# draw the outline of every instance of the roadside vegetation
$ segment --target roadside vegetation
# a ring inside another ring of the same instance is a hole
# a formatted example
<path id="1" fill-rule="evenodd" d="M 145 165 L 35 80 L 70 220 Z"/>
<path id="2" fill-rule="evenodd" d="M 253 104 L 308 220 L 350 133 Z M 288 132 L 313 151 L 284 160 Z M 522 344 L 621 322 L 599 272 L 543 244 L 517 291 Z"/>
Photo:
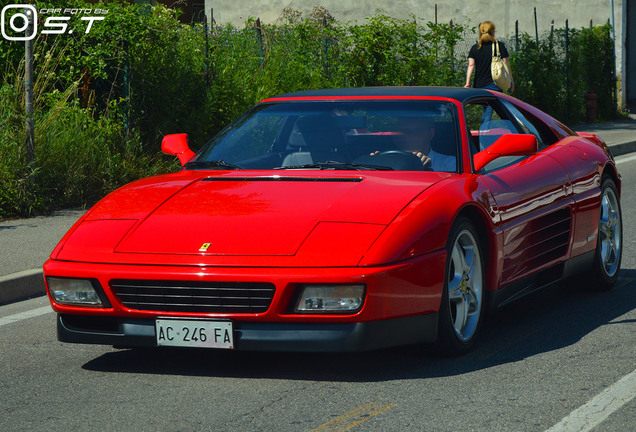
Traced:
<path id="1" fill-rule="evenodd" d="M 24 100 L 24 43 L 4 41 L 0 45 L 0 218 L 45 214 L 56 209 L 91 205 L 110 191 L 134 179 L 177 169 L 179 165 L 171 158 L 160 154 L 160 140 L 166 133 L 189 132 L 191 146 L 196 149 L 247 108 L 262 99 L 280 93 L 317 88 L 392 85 L 427 85 L 460 86 L 464 83 L 467 52 L 476 39 L 473 25 L 437 24 L 416 17 L 404 21 L 379 13 L 361 22 L 337 22 L 326 9 L 317 6 L 309 15 L 287 8 L 277 24 L 263 25 L 250 18 L 242 28 L 229 26 L 209 28 L 179 24 L 175 12 L 162 6 L 121 5 L 118 1 L 100 5 L 68 0 L 67 7 L 109 9 L 103 21 L 95 23 L 88 35 L 81 31 L 60 35 L 39 35 L 35 40 L 35 160 L 30 164 L 25 157 Z M 610 32 L 608 25 L 586 29 L 556 30 L 538 40 L 524 33 L 517 39 L 505 39 L 510 48 L 517 96 L 565 121 L 576 122 L 585 118 L 584 95 L 591 88 L 599 97 L 599 117 L 606 120 L 616 116 Z M 84 29 L 86 25 L 73 16 L 69 25 Z M 52 2 L 37 2 L 38 9 L 52 7 Z"/>

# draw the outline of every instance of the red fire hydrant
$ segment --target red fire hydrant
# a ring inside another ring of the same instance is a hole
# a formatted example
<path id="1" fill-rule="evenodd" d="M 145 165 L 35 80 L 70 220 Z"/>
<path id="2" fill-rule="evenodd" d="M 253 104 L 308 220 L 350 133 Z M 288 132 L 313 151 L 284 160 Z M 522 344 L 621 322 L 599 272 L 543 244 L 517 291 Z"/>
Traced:
<path id="1" fill-rule="evenodd" d="M 585 101 L 586 113 L 586 123 L 592 123 L 596 122 L 596 115 L 598 95 L 595 94 L 593 90 L 589 90 L 584 96 Z"/>

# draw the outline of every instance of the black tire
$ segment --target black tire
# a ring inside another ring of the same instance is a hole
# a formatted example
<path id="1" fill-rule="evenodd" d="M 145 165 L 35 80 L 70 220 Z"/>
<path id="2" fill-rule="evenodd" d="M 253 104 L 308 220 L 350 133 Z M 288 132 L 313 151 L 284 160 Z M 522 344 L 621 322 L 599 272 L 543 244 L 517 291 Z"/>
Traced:
<path id="1" fill-rule="evenodd" d="M 601 200 L 599 212 L 599 222 L 596 251 L 589 281 L 590 288 L 599 291 L 606 291 L 611 290 L 617 280 L 621 265 L 623 240 L 622 239 L 622 215 L 618 192 L 614 182 L 610 177 L 604 176 L 601 183 Z"/>
<path id="2" fill-rule="evenodd" d="M 444 284 L 439 313 L 439 319 L 437 349 L 441 354 L 455 356 L 465 354 L 474 346 L 481 324 L 485 309 L 485 261 L 483 251 L 483 244 L 475 226 L 468 218 L 460 218 L 453 224 L 447 242 L 447 255 Z"/>

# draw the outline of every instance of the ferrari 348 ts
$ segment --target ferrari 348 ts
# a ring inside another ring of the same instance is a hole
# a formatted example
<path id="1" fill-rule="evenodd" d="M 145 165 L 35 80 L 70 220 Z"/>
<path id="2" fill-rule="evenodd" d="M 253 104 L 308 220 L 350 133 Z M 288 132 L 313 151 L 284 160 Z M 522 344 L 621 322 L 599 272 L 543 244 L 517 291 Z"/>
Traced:
<path id="1" fill-rule="evenodd" d="M 47 291 L 57 316 L 58 339 L 65 342 L 107 344 L 121 347 L 166 346 L 279 351 L 346 351 L 374 349 L 396 345 L 435 342 L 445 353 L 462 354 L 474 345 L 484 314 L 538 289 L 580 275 L 596 289 L 607 290 L 617 281 L 622 253 L 621 178 L 607 146 L 595 135 L 576 132 L 543 112 L 508 95 L 482 89 L 405 87 L 319 90 L 287 94 L 264 100 L 223 130 L 196 153 L 189 148 L 186 134 L 166 135 L 161 146 L 164 152 L 178 157 L 183 166 L 179 172 L 142 179 L 112 192 L 87 212 L 62 239 L 44 266 Z"/>

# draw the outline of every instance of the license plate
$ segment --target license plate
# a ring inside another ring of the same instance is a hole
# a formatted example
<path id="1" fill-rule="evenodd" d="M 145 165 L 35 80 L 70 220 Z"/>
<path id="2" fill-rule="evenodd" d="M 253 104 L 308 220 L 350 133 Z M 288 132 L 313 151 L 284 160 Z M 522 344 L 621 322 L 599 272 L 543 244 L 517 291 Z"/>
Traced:
<path id="1" fill-rule="evenodd" d="M 156 325 L 156 338 L 158 346 L 192 347 L 199 348 L 211 348 L 234 349 L 232 322 L 228 321 L 191 320 L 173 319 L 157 319 L 155 323 Z"/>

